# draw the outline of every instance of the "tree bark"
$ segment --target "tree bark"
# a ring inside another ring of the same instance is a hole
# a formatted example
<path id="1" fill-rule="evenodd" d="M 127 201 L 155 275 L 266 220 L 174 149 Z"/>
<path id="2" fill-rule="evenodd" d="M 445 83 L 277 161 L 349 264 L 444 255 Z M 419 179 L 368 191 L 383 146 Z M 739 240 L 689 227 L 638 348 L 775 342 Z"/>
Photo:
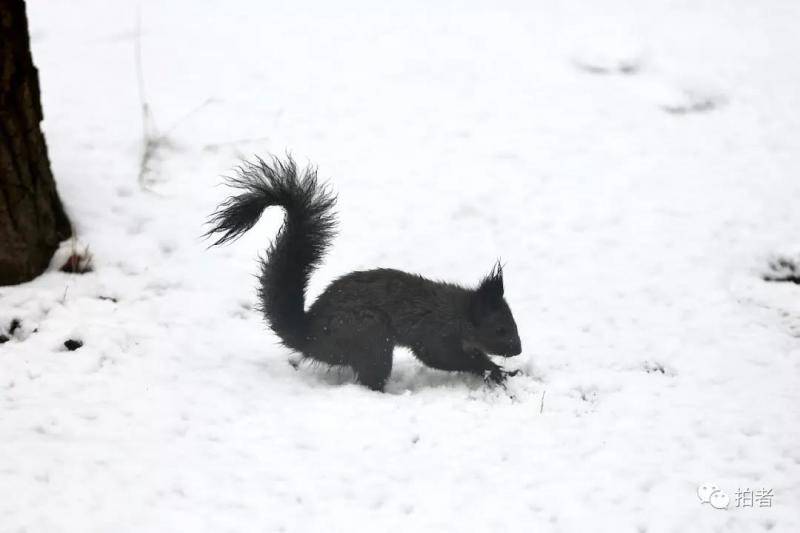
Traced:
<path id="1" fill-rule="evenodd" d="M 71 235 L 71 228 L 57 192 L 40 123 L 43 118 L 37 69 L 33 66 L 24 0 L 0 0 L 0 285 L 17 284 L 34 278 L 44 271 L 59 243 Z"/>

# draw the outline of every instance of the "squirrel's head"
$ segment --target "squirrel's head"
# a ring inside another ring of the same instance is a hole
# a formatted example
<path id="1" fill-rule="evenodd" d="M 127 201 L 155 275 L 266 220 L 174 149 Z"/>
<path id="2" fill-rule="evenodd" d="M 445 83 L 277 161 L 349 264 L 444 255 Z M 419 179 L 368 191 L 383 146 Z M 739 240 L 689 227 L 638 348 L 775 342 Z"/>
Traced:
<path id="1" fill-rule="evenodd" d="M 504 297 L 503 276 L 502 266 L 499 261 L 473 292 L 470 303 L 470 318 L 475 329 L 475 337 L 474 342 L 483 350 L 488 353 L 508 357 L 521 354 L 521 342 L 513 315 Z"/>

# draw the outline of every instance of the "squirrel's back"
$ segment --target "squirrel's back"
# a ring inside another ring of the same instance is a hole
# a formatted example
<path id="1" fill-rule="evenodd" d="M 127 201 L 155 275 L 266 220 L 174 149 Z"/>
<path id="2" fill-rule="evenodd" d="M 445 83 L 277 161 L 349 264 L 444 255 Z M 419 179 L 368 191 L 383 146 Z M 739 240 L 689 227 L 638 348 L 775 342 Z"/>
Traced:
<path id="1" fill-rule="evenodd" d="M 415 334 L 428 329 L 442 331 L 448 328 L 462 328 L 467 315 L 471 290 L 452 284 L 431 280 L 421 276 L 394 269 L 381 268 L 370 270 L 352 272 L 332 282 L 310 307 L 308 313 L 312 319 L 366 308 L 383 314 L 400 344 L 407 345 L 411 343 Z"/>

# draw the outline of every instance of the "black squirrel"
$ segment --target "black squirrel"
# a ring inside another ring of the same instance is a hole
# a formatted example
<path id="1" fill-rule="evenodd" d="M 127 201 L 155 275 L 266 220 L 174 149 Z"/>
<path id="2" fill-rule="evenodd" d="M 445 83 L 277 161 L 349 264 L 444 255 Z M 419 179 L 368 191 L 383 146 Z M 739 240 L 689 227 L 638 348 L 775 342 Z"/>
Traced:
<path id="1" fill-rule="evenodd" d="M 382 391 L 391 372 L 394 346 L 408 347 L 417 358 L 429 367 L 445 370 L 470 372 L 502 385 L 507 376 L 516 374 L 505 370 L 490 359 L 488 353 L 508 357 L 521 354 L 521 343 L 512 313 L 504 298 L 503 269 L 499 262 L 474 290 L 393 269 L 379 269 L 352 272 L 333 281 L 311 306 L 305 311 L 305 293 L 310 274 L 319 265 L 335 231 L 335 196 L 318 182 L 316 169 L 310 167 L 300 172 L 290 155 L 283 161 L 274 156 L 269 163 L 259 158 L 238 168 L 236 174 L 225 181 L 239 192 L 221 204 L 208 220 L 211 227 L 206 236 L 217 235 L 216 245 L 232 241 L 253 227 L 268 206 L 282 206 L 286 212 L 285 221 L 276 238 L 260 261 L 259 306 L 268 324 L 286 346 L 317 362 L 351 367 L 360 383 L 372 389 Z"/>

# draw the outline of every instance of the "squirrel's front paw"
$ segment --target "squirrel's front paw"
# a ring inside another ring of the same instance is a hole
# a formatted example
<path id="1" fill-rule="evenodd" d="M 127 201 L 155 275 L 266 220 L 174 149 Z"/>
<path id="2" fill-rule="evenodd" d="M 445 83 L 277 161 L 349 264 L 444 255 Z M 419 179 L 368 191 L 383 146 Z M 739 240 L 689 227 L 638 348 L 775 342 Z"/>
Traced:
<path id="1" fill-rule="evenodd" d="M 519 370 L 507 371 L 500 367 L 497 367 L 490 370 L 484 371 L 484 381 L 488 383 L 492 383 L 496 384 L 503 385 L 508 377 L 512 377 L 517 375 L 520 371 Z"/>

